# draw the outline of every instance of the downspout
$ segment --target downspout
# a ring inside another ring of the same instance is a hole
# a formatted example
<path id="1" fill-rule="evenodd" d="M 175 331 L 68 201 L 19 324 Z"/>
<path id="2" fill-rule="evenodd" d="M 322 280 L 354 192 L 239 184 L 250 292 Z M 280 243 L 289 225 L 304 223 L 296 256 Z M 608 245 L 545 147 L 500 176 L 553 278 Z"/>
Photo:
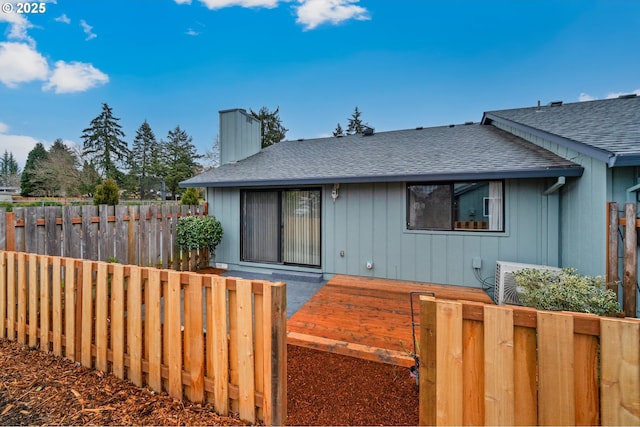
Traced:
<path id="1" fill-rule="evenodd" d="M 560 199 L 560 195 L 558 192 L 558 205 L 557 220 L 558 228 L 557 232 L 558 234 L 557 263 L 560 268 L 563 264 L 562 255 L 562 204 Z M 548 196 L 558 191 L 561 187 L 565 185 L 567 179 L 563 176 L 560 176 L 555 183 L 545 190 L 543 194 L 546 196 Z"/>
<path id="2" fill-rule="evenodd" d="M 545 195 L 549 195 L 555 192 L 560 188 L 565 185 L 566 180 L 564 176 L 560 176 L 554 184 L 545 190 L 543 194 Z"/>

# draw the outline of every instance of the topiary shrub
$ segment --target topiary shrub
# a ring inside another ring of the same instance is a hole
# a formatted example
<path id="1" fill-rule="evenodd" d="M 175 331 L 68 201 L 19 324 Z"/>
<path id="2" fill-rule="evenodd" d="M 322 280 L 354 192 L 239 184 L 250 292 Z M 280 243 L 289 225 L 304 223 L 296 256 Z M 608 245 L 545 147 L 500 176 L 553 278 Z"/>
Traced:
<path id="1" fill-rule="evenodd" d="M 617 315 L 620 311 L 616 295 L 613 291 L 606 289 L 606 284 L 602 276 L 589 276 L 577 274 L 575 269 L 563 269 L 560 274 L 545 270 L 531 269 L 523 269 L 514 273 L 516 284 L 521 290 L 520 299 L 523 305 L 542 310 L 582 312 L 600 315 Z"/>
<path id="2" fill-rule="evenodd" d="M 96 186 L 95 192 L 93 200 L 95 205 L 99 205 L 103 204 L 116 206 L 119 202 L 119 189 L 116 181 L 109 177 L 100 184 Z"/>
<path id="3" fill-rule="evenodd" d="M 219 221 L 213 216 L 200 217 L 192 216 L 179 218 L 177 225 L 177 243 L 180 248 L 184 250 L 194 250 L 206 248 L 213 254 L 217 246 L 220 242 L 223 236 L 223 230 Z"/>
<path id="4" fill-rule="evenodd" d="M 181 204 L 184 205 L 198 205 L 199 203 L 199 197 L 197 189 L 192 187 L 193 188 L 188 188 L 184 193 L 181 198 Z"/>

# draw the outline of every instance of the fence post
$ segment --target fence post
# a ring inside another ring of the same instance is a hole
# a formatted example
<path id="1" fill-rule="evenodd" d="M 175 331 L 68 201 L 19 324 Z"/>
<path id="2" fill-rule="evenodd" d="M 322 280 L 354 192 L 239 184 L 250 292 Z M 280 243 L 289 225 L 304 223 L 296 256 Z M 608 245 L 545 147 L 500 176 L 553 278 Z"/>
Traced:
<path id="1" fill-rule="evenodd" d="M 618 251 L 618 229 L 619 225 L 618 216 L 618 204 L 615 202 L 608 202 L 607 219 L 607 234 L 608 240 L 607 244 L 606 273 L 606 284 L 607 290 L 612 290 L 618 297 L 619 287 Z"/>
<path id="2" fill-rule="evenodd" d="M 635 203 L 627 203 L 625 206 L 625 218 L 626 222 L 624 248 L 624 265 L 623 288 L 623 309 L 627 317 L 636 317 L 636 304 L 637 268 L 638 264 L 637 255 L 637 231 L 636 227 L 637 207 Z"/>
<path id="3" fill-rule="evenodd" d="M 270 294 L 271 307 L 267 307 L 271 313 L 271 354 L 266 355 L 267 359 L 270 359 L 271 366 L 270 370 L 271 376 L 265 382 L 270 381 L 270 386 L 271 410 L 269 416 L 265 413 L 265 425 L 285 425 L 287 416 L 287 355 L 286 332 L 286 286 L 283 282 L 275 285 L 269 284 L 271 295 Z"/>

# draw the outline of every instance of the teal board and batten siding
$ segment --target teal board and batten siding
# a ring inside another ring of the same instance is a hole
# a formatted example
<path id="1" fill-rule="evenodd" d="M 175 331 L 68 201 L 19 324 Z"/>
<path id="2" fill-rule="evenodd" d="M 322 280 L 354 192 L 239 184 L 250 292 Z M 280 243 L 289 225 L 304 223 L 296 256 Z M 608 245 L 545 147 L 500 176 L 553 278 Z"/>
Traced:
<path id="1" fill-rule="evenodd" d="M 554 181 L 526 179 L 505 181 L 505 232 L 453 231 L 432 231 L 406 230 L 406 183 L 341 184 L 337 201 L 331 199 L 331 186 L 323 186 L 322 225 L 322 269 L 305 269 L 330 274 L 345 274 L 478 287 L 482 286 L 474 275 L 472 264 L 474 257 L 482 260 L 481 276 L 493 284 L 496 260 L 552 265 L 558 265 L 559 259 L 558 216 L 560 211 L 557 193 L 546 197 L 542 193 Z M 240 193 L 238 189 L 208 188 L 207 195 L 211 213 L 221 221 L 225 236 L 216 251 L 215 260 L 235 268 L 251 270 L 261 268 L 274 269 L 306 270 L 298 267 L 244 263 L 240 261 Z M 367 262 L 372 262 L 373 268 L 367 269 Z"/>
<path id="2" fill-rule="evenodd" d="M 404 183 L 355 184 L 340 185 L 340 197 L 334 202 L 325 196 L 324 220 L 323 225 L 325 244 L 323 269 L 327 272 L 446 284 L 481 287 L 481 283 L 475 278 L 472 264 L 474 257 L 482 260 L 481 276 L 493 284 L 496 260 L 556 265 L 558 261 L 558 195 L 542 196 L 543 192 L 550 183 L 546 180 L 507 180 L 505 187 L 506 211 L 505 232 L 467 231 L 435 231 L 407 230 L 406 225 L 406 187 Z M 372 269 L 366 268 L 369 261 L 374 265 Z"/>
<path id="3" fill-rule="evenodd" d="M 544 148 L 563 157 L 581 165 L 584 169 L 583 175 L 579 178 L 568 178 L 566 185 L 561 188 L 561 241 L 560 266 L 576 268 L 579 273 L 590 275 L 604 275 L 606 266 L 606 203 L 612 200 L 613 193 L 620 193 L 619 189 L 614 191 L 612 181 L 612 171 L 605 163 L 523 131 L 495 123 L 493 124 L 498 127 Z M 635 182 L 624 184 L 619 179 L 618 186 L 632 186 Z"/>

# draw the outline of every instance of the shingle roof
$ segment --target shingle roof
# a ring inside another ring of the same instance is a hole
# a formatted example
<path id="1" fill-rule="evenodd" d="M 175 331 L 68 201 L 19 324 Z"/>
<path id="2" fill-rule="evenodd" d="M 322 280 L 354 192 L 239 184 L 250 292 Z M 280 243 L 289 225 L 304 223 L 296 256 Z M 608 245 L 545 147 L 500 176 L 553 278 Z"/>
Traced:
<path id="1" fill-rule="evenodd" d="M 537 131 L 543 137 L 605 162 L 612 166 L 640 165 L 640 97 L 636 96 L 564 104 L 557 106 L 549 106 L 524 108 L 486 112 L 482 123 L 501 121 L 529 131 Z"/>
<path id="2" fill-rule="evenodd" d="M 583 170 L 580 166 L 526 141 L 494 127 L 475 124 L 374 133 L 370 136 L 355 135 L 338 138 L 334 137 L 297 141 L 284 141 L 264 149 L 257 154 L 239 162 L 220 166 L 181 183 L 185 187 L 209 186 L 214 187 L 289 185 L 359 182 L 380 182 L 430 180 L 488 179 L 538 177 L 579 176 Z"/>

